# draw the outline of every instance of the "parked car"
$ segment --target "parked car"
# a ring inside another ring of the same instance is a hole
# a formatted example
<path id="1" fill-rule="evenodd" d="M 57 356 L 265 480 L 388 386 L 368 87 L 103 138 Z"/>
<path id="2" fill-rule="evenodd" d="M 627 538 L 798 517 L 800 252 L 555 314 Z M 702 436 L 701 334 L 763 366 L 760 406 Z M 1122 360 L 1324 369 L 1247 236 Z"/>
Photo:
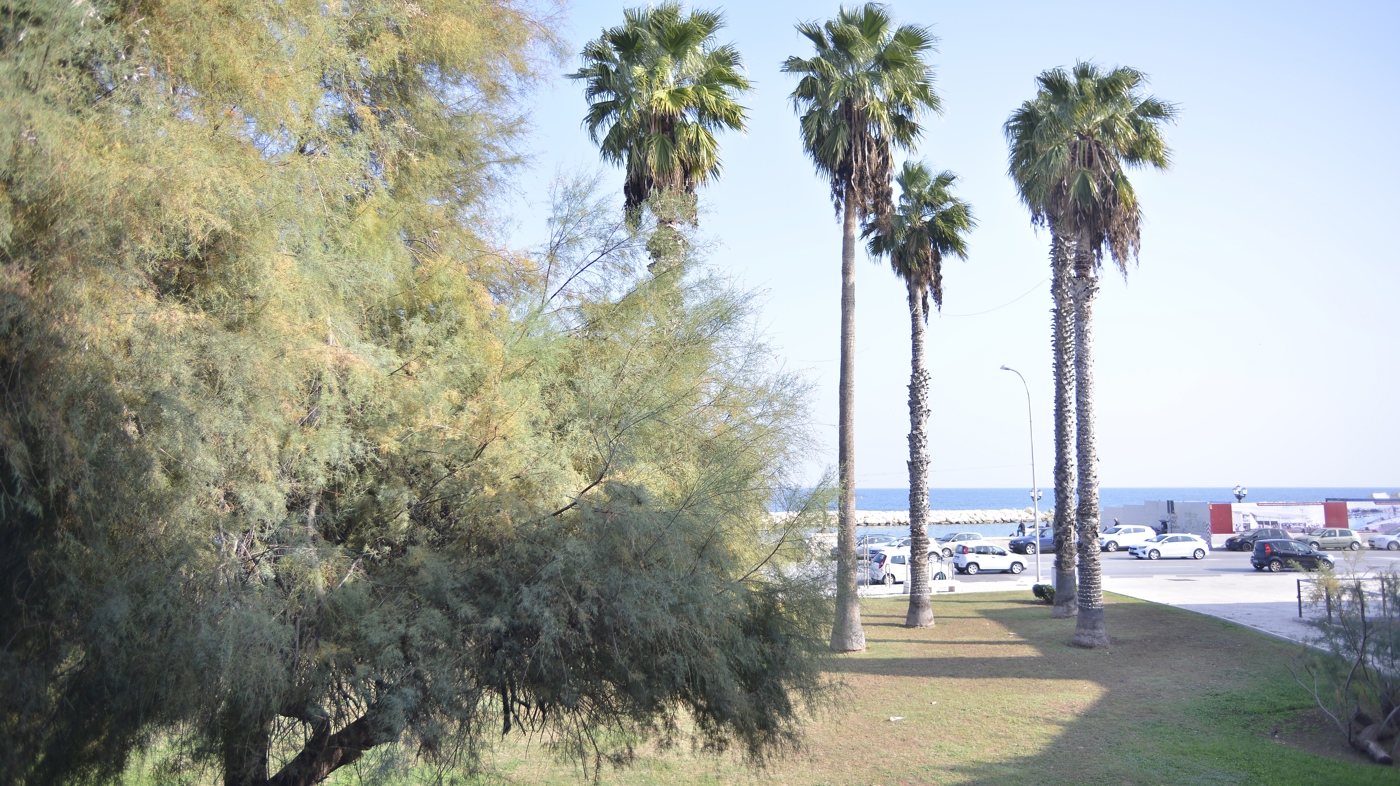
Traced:
<path id="1" fill-rule="evenodd" d="M 953 560 L 955 570 L 959 573 L 974 575 L 982 571 L 1008 571 L 1014 574 L 1020 574 L 1025 568 L 1024 562 L 1000 547 L 988 544 L 980 545 L 958 544 Z"/>
<path id="2" fill-rule="evenodd" d="M 856 542 L 856 552 L 858 562 L 867 559 L 869 554 L 880 547 L 891 544 L 898 540 L 898 536 L 881 534 L 867 534 L 858 536 Z M 831 556 L 833 560 L 838 558 L 839 546 L 831 548 Z"/>
<path id="3" fill-rule="evenodd" d="M 954 550 L 957 545 L 965 543 L 968 541 L 980 541 L 984 539 L 981 533 L 974 532 L 961 532 L 942 537 L 937 540 L 938 547 L 944 557 L 954 557 Z"/>
<path id="4" fill-rule="evenodd" d="M 911 552 L 907 546 L 886 548 L 872 553 L 867 576 L 867 583 L 872 584 L 880 583 L 888 586 L 909 581 Z M 947 580 L 946 571 L 937 551 L 929 551 L 930 579 L 936 581 Z"/>
<path id="5" fill-rule="evenodd" d="M 1099 538 L 1099 545 L 1102 551 L 1115 552 L 1122 548 L 1127 548 L 1145 541 L 1157 535 L 1156 531 L 1150 527 L 1134 525 L 1118 525 L 1103 530 Z"/>
<path id="6" fill-rule="evenodd" d="M 1359 550 L 1363 545 L 1361 538 L 1350 529 L 1334 528 L 1325 528 L 1311 531 L 1302 535 L 1295 536 L 1295 539 L 1306 542 L 1314 548 L 1319 550 L 1332 548 L 1341 549 Z"/>
<path id="7" fill-rule="evenodd" d="M 1162 558 L 1185 558 L 1204 559 L 1211 546 L 1202 538 L 1192 534 L 1174 533 L 1158 535 L 1129 549 L 1130 554 L 1140 559 L 1156 560 Z"/>
<path id="8" fill-rule="evenodd" d="M 1400 550 L 1400 532 L 1389 534 L 1377 534 L 1370 537 L 1367 543 L 1371 549 Z"/>
<path id="9" fill-rule="evenodd" d="M 1261 539 L 1286 539 L 1292 537 L 1286 530 L 1279 528 L 1263 528 L 1241 533 L 1226 539 L 1224 546 L 1226 550 L 1235 551 L 1252 551 L 1255 543 Z"/>
<path id="10" fill-rule="evenodd" d="M 1029 534 L 1011 539 L 1007 545 L 1013 552 L 1030 555 L 1036 554 L 1038 549 L 1042 553 L 1055 553 L 1055 548 L 1053 530 L 1049 528 L 1041 528 L 1039 538 L 1034 534 Z"/>
<path id="11" fill-rule="evenodd" d="M 1333 559 L 1313 545 L 1290 539 L 1257 540 L 1250 559 L 1252 566 L 1259 571 L 1279 572 L 1287 568 L 1299 568 L 1307 570 L 1315 570 L 1325 566 L 1331 568 L 1334 564 Z"/>

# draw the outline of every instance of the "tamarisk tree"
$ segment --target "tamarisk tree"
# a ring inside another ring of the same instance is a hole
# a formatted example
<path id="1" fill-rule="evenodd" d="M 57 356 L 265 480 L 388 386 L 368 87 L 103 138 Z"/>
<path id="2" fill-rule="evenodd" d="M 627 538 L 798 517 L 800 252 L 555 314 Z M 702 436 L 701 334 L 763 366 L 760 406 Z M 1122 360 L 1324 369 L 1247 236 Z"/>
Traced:
<path id="1" fill-rule="evenodd" d="M 788 542 L 767 513 L 804 438 L 801 382 L 769 371 L 768 354 L 749 337 L 750 300 L 677 256 L 656 276 L 639 271 L 650 226 L 633 231 L 583 187 L 562 187 L 547 249 L 529 256 L 493 247 L 485 217 L 520 139 L 511 106 L 551 40 L 543 21 L 510 0 L 389 4 L 254 0 L 236 4 L 16 0 L 0 23 L 0 459 L 0 781 L 30 785 L 117 778 L 144 749 L 168 772 L 214 769 L 228 786 L 318 783 L 371 750 L 398 750 L 443 766 L 471 763 L 491 735 L 530 729 L 561 751 L 594 762 L 627 760 L 629 740 L 693 738 L 702 747 L 766 756 L 797 738 L 800 706 L 823 695 L 818 663 L 831 610 L 818 589 L 771 568 Z"/>

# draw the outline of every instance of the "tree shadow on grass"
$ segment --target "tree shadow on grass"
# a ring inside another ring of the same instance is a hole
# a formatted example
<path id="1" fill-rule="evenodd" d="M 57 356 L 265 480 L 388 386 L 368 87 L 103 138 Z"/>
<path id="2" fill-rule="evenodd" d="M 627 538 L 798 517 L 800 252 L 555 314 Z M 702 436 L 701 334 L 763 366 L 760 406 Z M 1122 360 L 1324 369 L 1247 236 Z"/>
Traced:
<path id="1" fill-rule="evenodd" d="M 1155 604 L 1110 596 L 1107 611 L 1112 648 L 1088 652 L 1068 645 L 1075 621 L 1050 619 L 1048 606 L 1033 601 L 970 595 L 934 599 L 939 626 L 927 631 L 888 631 L 903 615 L 889 604 L 868 604 L 868 652 L 833 660 L 830 668 L 844 680 L 880 696 L 891 717 L 904 715 L 923 748 L 921 770 L 889 774 L 895 781 L 951 783 L 1002 786 L 1009 784 L 1153 783 L 1396 783 L 1397 771 L 1389 768 L 1320 756 L 1280 744 L 1271 731 L 1310 702 L 1286 669 L 1300 649 L 1228 622 Z"/>

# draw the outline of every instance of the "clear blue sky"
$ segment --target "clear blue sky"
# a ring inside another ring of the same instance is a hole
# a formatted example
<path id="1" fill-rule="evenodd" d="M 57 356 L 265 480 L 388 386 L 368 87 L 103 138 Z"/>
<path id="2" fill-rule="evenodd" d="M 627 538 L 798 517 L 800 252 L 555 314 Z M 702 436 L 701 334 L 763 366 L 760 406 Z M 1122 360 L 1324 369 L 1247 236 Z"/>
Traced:
<path id="1" fill-rule="evenodd" d="M 1399 170 L 1394 144 L 1400 76 L 1400 3 L 1073 3 L 899 3 L 890 6 L 900 21 L 932 25 L 942 42 L 934 60 L 946 114 L 929 120 L 917 156 L 956 172 L 979 218 L 968 261 L 946 269 L 944 313 L 931 323 L 929 357 L 933 378 L 932 487 L 1017 487 L 1029 483 L 1024 392 L 1004 363 L 1025 373 L 1033 399 L 1040 484 L 1049 484 L 1052 452 L 1047 238 L 1033 231 L 1007 177 L 1001 125 L 1010 111 L 1033 93 L 1036 73 L 1080 59 L 1135 66 L 1152 76 L 1151 92 L 1181 105 L 1181 122 L 1167 131 L 1176 156 L 1173 171 L 1134 176 L 1146 213 L 1141 262 L 1126 281 L 1108 274 L 1097 310 L 1097 393 L 1102 483 L 1107 486 L 1364 486 L 1400 490 L 1400 345 L 1400 268 L 1396 244 Z M 722 137 L 725 175 L 703 192 L 704 230 L 719 242 L 712 264 L 764 295 L 763 327 L 790 367 L 806 370 L 817 387 L 813 415 L 828 449 L 810 460 L 814 472 L 835 462 L 840 233 L 827 194 L 801 150 L 788 96 L 794 82 L 778 69 L 785 56 L 811 52 L 792 24 L 835 14 L 835 2 L 717 4 L 730 23 L 720 37 L 739 45 L 757 90 L 746 99 L 751 117 L 747 134 Z M 902 289 L 887 268 L 860 260 L 857 289 L 857 477 L 860 486 L 906 486 L 908 325 Z M 536 234 L 549 179 L 560 170 L 594 169 L 599 161 L 579 123 L 586 107 L 578 84 L 559 77 L 533 94 L 532 168 L 522 173 L 516 212 L 522 241 Z M 571 52 L 621 18 L 624 2 L 580 2 L 568 8 L 564 29 Z"/>

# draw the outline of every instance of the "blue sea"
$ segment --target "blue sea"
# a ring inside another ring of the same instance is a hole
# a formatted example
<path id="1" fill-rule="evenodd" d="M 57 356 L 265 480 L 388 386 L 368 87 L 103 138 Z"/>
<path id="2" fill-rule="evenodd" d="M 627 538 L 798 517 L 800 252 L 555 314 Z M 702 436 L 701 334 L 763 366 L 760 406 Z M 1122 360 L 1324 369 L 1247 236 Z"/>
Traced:
<path id="1" fill-rule="evenodd" d="M 934 510 L 976 510 L 1022 508 L 1032 505 L 1028 488 L 979 488 L 947 489 L 933 488 L 929 490 L 930 508 Z M 1130 488 L 1102 487 L 1100 491 L 1100 507 L 1112 507 L 1142 503 L 1149 500 L 1189 502 L 1235 502 L 1231 488 L 1188 487 Z M 1250 487 L 1244 502 L 1305 502 L 1329 499 L 1369 499 L 1373 492 L 1395 493 L 1399 488 L 1292 487 L 1270 488 L 1256 488 Z M 857 488 L 857 510 L 886 511 L 907 511 L 909 490 L 905 488 Z M 1054 509 L 1054 489 L 1042 489 L 1041 510 Z"/>
<path id="2" fill-rule="evenodd" d="M 981 488 L 945 489 L 933 488 L 929 492 L 931 510 L 980 510 L 1024 508 L 1031 506 L 1029 491 L 1023 488 Z M 1100 489 L 1100 506 L 1105 507 L 1139 504 L 1148 501 L 1211 502 L 1235 502 L 1231 488 L 1191 487 L 1122 488 L 1105 487 Z M 1400 487 L 1385 488 L 1355 487 L 1249 487 L 1245 502 L 1311 502 L 1329 499 L 1370 499 L 1373 492 L 1395 493 Z M 908 488 L 860 488 L 856 494 L 857 510 L 876 511 L 903 511 L 908 509 Z M 928 528 L 930 537 L 935 538 L 961 531 L 977 531 L 988 537 L 1015 535 L 1016 525 L 999 524 L 995 525 L 933 525 Z M 858 533 L 907 534 L 907 527 L 863 527 L 857 527 Z M 1041 511 L 1054 510 L 1053 489 L 1042 489 Z"/>

